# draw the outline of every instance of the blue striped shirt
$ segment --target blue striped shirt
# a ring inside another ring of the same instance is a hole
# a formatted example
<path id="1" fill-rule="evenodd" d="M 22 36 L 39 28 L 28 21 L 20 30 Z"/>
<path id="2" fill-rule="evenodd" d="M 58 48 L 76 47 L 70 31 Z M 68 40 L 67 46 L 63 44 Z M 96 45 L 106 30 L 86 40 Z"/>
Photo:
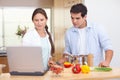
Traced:
<path id="1" fill-rule="evenodd" d="M 86 42 L 85 40 L 86 44 L 86 53 L 89 53 L 87 54 L 92 53 L 94 55 L 94 59 L 93 63 L 94 61 L 94 66 L 98 66 L 98 65 L 100 62 L 101 61 L 104 59 L 103 55 L 103 51 L 110 50 L 112 50 L 112 45 L 110 40 L 107 34 L 103 28 L 102 26 L 88 22 L 87 21 L 86 34 Z M 64 53 L 68 54 L 77 55 L 81 53 L 79 53 L 80 45 L 81 44 L 78 44 L 80 38 L 79 29 L 80 28 L 75 28 L 74 26 L 72 27 L 66 31 L 65 38 L 65 49 Z"/>

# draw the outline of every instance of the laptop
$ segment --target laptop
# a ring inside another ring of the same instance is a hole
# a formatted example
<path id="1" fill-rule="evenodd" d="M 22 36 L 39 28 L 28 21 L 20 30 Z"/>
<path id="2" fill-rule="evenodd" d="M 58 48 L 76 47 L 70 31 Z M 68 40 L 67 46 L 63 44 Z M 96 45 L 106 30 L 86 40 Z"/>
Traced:
<path id="1" fill-rule="evenodd" d="M 8 46 L 10 47 L 6 47 L 7 55 L 8 59 L 9 71 L 11 75 L 26 75 L 37 76 L 41 76 L 45 74 L 48 70 L 49 69 L 44 69 L 43 62 L 42 54 L 42 50 L 41 47 L 36 47 L 20 46 Z"/>

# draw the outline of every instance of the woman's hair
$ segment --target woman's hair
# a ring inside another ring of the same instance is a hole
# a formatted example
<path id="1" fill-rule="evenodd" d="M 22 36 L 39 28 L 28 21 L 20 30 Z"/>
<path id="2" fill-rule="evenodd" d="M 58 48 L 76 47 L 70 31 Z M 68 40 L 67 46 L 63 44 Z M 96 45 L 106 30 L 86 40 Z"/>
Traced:
<path id="1" fill-rule="evenodd" d="M 45 27 L 46 31 L 49 36 L 49 40 L 51 44 L 51 54 L 53 57 L 53 55 L 55 51 L 54 43 L 53 42 L 50 32 L 48 30 L 48 26 L 46 25 Z"/>
<path id="2" fill-rule="evenodd" d="M 46 19 L 48 19 L 47 15 L 44 9 L 40 8 L 36 8 L 38 9 L 35 9 L 32 15 L 32 21 L 34 17 L 34 16 L 39 13 L 45 16 Z"/>
<path id="3" fill-rule="evenodd" d="M 45 29 L 46 31 L 49 36 L 49 40 L 51 45 L 51 54 L 53 57 L 53 55 L 55 51 L 54 45 L 50 32 L 48 30 L 48 26 L 46 24 Z M 36 8 L 38 9 L 35 9 L 32 15 L 32 19 L 33 21 L 34 16 L 39 13 L 45 16 L 46 19 L 48 19 L 47 15 L 44 9 L 40 8 Z"/>
<path id="4" fill-rule="evenodd" d="M 80 3 L 78 4 L 76 4 L 71 7 L 70 13 L 81 13 L 81 15 L 83 18 L 86 14 L 87 16 L 87 8 L 84 4 Z"/>

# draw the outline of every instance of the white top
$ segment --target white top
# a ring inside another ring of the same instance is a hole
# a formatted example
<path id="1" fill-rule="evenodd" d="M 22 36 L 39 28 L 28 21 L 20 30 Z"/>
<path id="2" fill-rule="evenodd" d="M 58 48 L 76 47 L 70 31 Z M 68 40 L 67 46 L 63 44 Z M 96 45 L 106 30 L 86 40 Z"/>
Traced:
<path id="1" fill-rule="evenodd" d="M 81 46 L 79 48 L 79 53 L 80 55 L 85 54 L 83 55 L 87 54 L 86 50 L 87 52 L 86 47 L 86 28 L 82 28 L 84 29 L 79 29 L 79 44 L 77 45 Z"/>
<path id="2" fill-rule="evenodd" d="M 42 48 L 42 54 L 45 68 L 47 68 L 49 58 L 51 57 L 51 46 L 49 41 L 49 37 L 47 34 L 46 37 L 40 37 L 40 36 L 36 30 L 35 28 L 33 29 L 28 31 L 24 36 L 22 42 L 23 46 L 41 46 Z"/>

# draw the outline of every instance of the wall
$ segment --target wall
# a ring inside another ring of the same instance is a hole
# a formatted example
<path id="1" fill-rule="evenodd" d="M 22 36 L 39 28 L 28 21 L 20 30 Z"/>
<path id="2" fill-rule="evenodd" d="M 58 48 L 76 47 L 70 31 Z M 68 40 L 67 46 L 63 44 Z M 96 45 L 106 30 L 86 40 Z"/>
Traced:
<path id="1" fill-rule="evenodd" d="M 120 33 L 120 29 L 119 31 L 120 27 L 120 21 L 119 23 L 120 19 L 120 8 L 119 10 L 120 4 L 119 6 L 120 0 L 85 0 L 85 3 L 88 8 L 88 19 L 97 22 L 95 23 L 99 23 L 105 26 L 105 28 L 107 31 L 110 37 L 113 44 L 114 52 L 114 56 L 111 63 L 111 66 L 119 66 L 120 68 L 120 59 L 119 61 L 120 53 L 120 37 L 118 36 Z"/>

